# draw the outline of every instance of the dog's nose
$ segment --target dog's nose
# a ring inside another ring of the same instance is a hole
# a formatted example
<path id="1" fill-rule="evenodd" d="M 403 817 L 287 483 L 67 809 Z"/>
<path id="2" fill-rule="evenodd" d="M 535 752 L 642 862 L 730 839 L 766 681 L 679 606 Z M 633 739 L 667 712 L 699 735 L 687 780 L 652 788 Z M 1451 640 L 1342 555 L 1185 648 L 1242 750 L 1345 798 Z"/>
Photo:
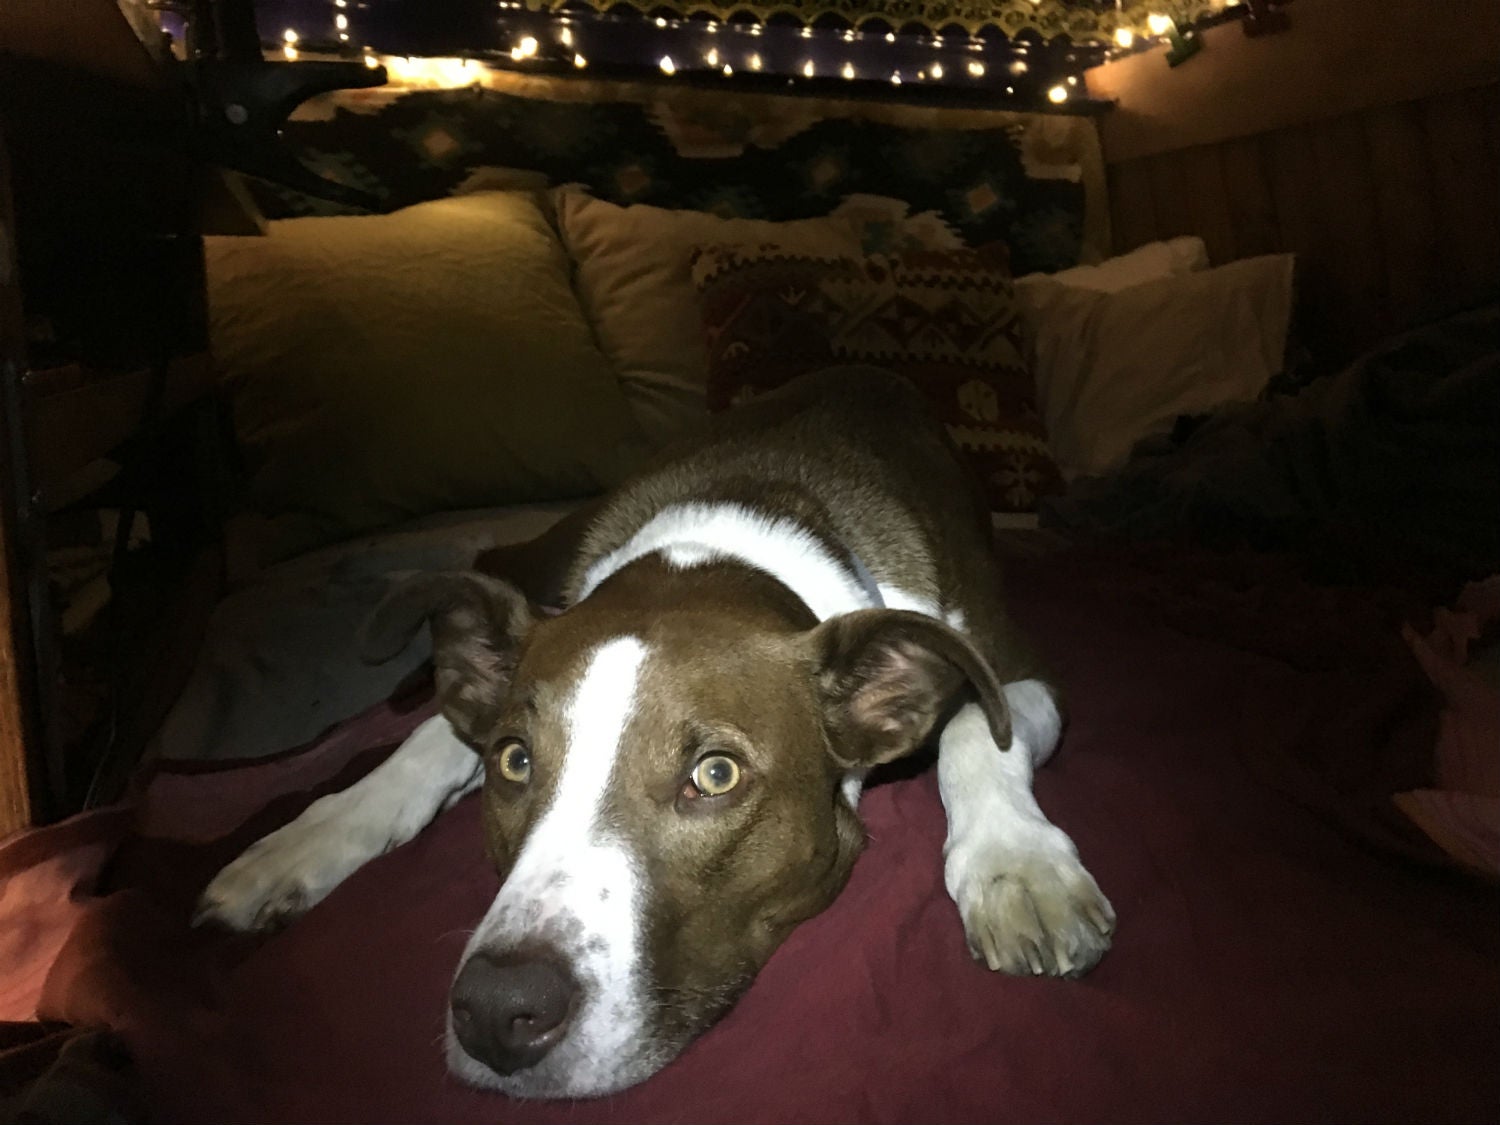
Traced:
<path id="1" fill-rule="evenodd" d="M 551 960 L 533 957 L 475 953 L 460 972 L 451 992 L 452 1024 L 459 1043 L 469 1055 L 505 1076 L 536 1064 L 562 1039 L 573 1014 L 578 988 L 571 976 Z"/>

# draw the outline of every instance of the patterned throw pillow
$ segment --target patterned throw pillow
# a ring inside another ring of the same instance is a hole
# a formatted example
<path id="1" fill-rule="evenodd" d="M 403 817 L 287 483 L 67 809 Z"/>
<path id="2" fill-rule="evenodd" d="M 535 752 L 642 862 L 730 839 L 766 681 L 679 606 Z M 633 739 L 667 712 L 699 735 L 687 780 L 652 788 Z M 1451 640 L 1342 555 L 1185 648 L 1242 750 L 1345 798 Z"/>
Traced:
<path id="1" fill-rule="evenodd" d="M 776 245 L 700 246 L 693 258 L 693 277 L 700 294 L 710 362 L 708 408 L 720 411 L 807 372 L 834 365 L 864 363 L 895 370 L 921 388 L 985 487 L 992 509 L 1006 512 L 1034 511 L 1040 497 L 1060 488 L 1060 475 L 1051 457 L 1024 355 L 1023 327 L 1002 247 L 947 251 L 912 251 L 892 255 L 812 257 Z"/>

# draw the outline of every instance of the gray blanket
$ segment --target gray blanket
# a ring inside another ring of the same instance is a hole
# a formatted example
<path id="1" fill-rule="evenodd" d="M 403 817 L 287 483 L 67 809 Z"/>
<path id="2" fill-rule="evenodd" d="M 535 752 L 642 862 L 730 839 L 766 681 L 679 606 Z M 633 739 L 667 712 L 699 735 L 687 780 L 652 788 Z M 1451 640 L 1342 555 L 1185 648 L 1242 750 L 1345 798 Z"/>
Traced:
<path id="1" fill-rule="evenodd" d="M 1183 419 L 1171 437 L 1143 442 L 1120 472 L 1075 483 L 1066 495 L 1043 504 L 1041 524 L 1087 537 L 1185 539 L 1220 547 L 1310 550 L 1346 578 L 1414 571 L 1454 581 L 1500 571 L 1500 306 L 1491 306 L 1397 337 L 1335 374 L 1316 380 L 1294 394 L 1280 394 L 1197 419 Z"/>

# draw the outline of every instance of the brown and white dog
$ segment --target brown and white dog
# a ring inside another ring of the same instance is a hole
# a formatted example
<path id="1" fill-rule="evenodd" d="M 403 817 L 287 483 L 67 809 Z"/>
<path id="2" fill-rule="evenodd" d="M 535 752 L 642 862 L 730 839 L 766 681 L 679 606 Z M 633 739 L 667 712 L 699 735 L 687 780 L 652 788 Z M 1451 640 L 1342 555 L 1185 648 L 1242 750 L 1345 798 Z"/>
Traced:
<path id="1" fill-rule="evenodd" d="M 365 638 L 374 657 L 392 655 L 429 621 L 441 714 L 422 725 L 383 765 L 346 791 L 324 798 L 225 868 L 204 891 L 197 917 L 241 930 L 269 929 L 310 908 L 362 863 L 409 839 L 451 803 L 481 786 L 489 854 L 505 882 L 467 944 L 451 990 L 447 1051 L 450 1068 L 465 1080 L 520 1096 L 598 1096 L 647 1079 L 727 1010 L 794 926 L 830 905 L 845 883 L 864 839 L 856 808 L 866 771 L 914 750 L 937 731 L 939 785 L 949 824 L 943 870 L 975 957 L 1007 973 L 1074 975 L 1090 969 L 1108 948 L 1115 915 L 1065 833 L 1047 821 L 1031 794 L 1032 771 L 1054 751 L 1062 725 L 1056 696 L 1003 608 L 987 513 L 917 393 L 897 377 L 870 368 L 810 376 L 722 418 L 711 435 L 666 457 L 548 540 L 572 549 L 560 616 L 544 617 L 512 582 L 478 571 L 422 575 L 396 588 L 375 612 Z"/>

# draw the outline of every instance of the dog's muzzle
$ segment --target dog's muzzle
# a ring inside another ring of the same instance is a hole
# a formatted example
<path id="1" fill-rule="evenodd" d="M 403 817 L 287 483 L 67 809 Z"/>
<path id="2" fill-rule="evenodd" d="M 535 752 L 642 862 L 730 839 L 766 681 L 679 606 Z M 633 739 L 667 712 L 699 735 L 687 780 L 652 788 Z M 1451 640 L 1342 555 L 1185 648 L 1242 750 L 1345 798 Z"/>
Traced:
<path id="1" fill-rule="evenodd" d="M 499 1074 L 508 1075 L 537 1064 L 564 1038 L 578 1005 L 579 987 L 571 974 L 553 958 L 522 953 L 496 954 L 480 951 L 471 956 L 458 975 L 451 990 L 452 1029 L 464 1052 Z"/>

